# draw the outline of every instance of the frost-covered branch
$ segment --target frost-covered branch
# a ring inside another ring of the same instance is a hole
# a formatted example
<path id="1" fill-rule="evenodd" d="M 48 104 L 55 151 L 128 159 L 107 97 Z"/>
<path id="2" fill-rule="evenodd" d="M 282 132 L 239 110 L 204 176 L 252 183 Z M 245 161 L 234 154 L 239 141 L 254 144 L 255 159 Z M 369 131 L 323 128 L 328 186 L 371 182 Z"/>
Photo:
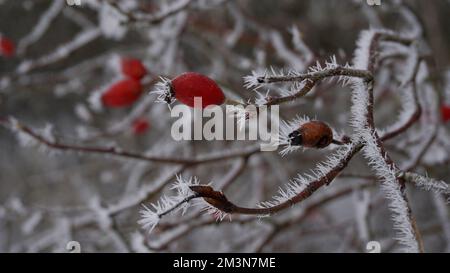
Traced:
<path id="1" fill-rule="evenodd" d="M 261 252 L 266 245 L 270 244 L 279 234 L 287 229 L 296 225 L 304 221 L 309 216 L 314 212 L 319 209 L 331 202 L 335 201 L 349 194 L 358 190 L 374 186 L 374 183 L 370 182 L 370 183 L 363 184 L 356 187 L 352 186 L 341 189 L 331 194 L 328 194 L 308 204 L 299 214 L 292 217 L 287 218 L 281 221 L 272 222 L 273 228 L 270 233 L 267 234 L 265 238 L 258 246 L 255 250 L 255 252 Z"/>
<path id="2" fill-rule="evenodd" d="M 267 74 L 259 76 L 258 74 L 252 74 L 254 75 L 243 77 L 247 88 L 254 88 L 259 86 L 265 84 L 280 82 L 301 82 L 305 80 L 318 81 L 330 77 L 352 77 L 363 78 L 370 81 L 373 77 L 369 71 L 365 70 L 353 69 L 350 67 L 341 67 L 334 63 L 329 65 L 331 68 L 320 69 L 319 71 L 306 73 L 300 73 L 292 72 L 287 75 L 269 75 Z"/>
<path id="3" fill-rule="evenodd" d="M 41 15 L 39 20 L 30 33 L 23 37 L 19 42 L 17 50 L 19 54 L 23 54 L 29 46 L 36 42 L 42 37 L 49 27 L 53 21 L 58 15 L 61 11 L 65 5 L 64 1 L 54 0 L 48 9 Z"/>
<path id="4" fill-rule="evenodd" d="M 428 191 L 432 191 L 436 193 L 441 193 L 448 196 L 450 195 L 450 186 L 446 182 L 439 180 L 438 180 L 415 173 L 407 172 L 403 172 L 405 173 L 401 173 L 401 175 L 405 180 L 405 181 L 414 183 L 418 187 Z"/>
<path id="5" fill-rule="evenodd" d="M 94 28 L 92 29 L 83 30 L 70 41 L 64 44 L 53 50 L 49 53 L 36 59 L 29 60 L 25 60 L 20 63 L 16 71 L 17 74 L 24 74 L 34 69 L 40 68 L 54 63 L 62 60 L 66 58 L 73 52 L 93 41 L 100 36 L 101 32 L 99 28 Z"/>
<path id="6" fill-rule="evenodd" d="M 148 25 L 152 25 L 161 23 L 162 21 L 180 12 L 187 10 L 191 4 L 193 0 L 179 0 L 173 3 L 169 6 L 164 6 L 159 12 L 150 15 L 141 13 L 137 14 L 135 12 L 131 12 L 123 9 L 117 1 L 113 0 L 103 0 L 116 9 L 120 14 L 126 17 L 124 24 L 137 24 L 141 26 Z"/>
<path id="7" fill-rule="evenodd" d="M 309 93 L 318 82 L 324 79 L 332 77 L 337 77 L 344 83 L 348 81 L 348 78 L 353 77 L 362 78 L 369 81 L 373 78 L 372 74 L 365 70 L 360 70 L 347 67 L 339 67 L 336 63 L 334 58 L 334 62 L 327 64 L 326 68 L 314 68 L 313 71 L 305 74 L 301 73 L 292 72 L 288 75 L 277 75 L 273 73 L 275 75 L 258 75 L 255 71 L 253 75 L 244 77 L 245 85 L 248 88 L 257 88 L 269 83 L 284 82 L 298 82 L 304 84 L 301 87 L 290 95 L 279 97 L 269 97 L 264 104 L 268 106 L 289 102 L 304 96 Z"/>
<path id="8" fill-rule="evenodd" d="M 218 161 L 230 159 L 237 157 L 248 156 L 260 152 L 259 146 L 254 146 L 236 151 L 231 151 L 217 152 L 208 154 L 194 158 L 164 157 L 147 155 L 133 152 L 125 151 L 117 147 L 99 147 L 75 145 L 59 142 L 50 135 L 45 136 L 37 133 L 29 127 L 20 123 L 16 120 L 12 118 L 0 119 L 0 124 L 4 125 L 17 133 L 20 139 L 28 143 L 39 143 L 51 149 L 62 151 L 71 151 L 89 154 L 100 154 L 145 161 L 161 163 L 195 165 L 208 163 L 212 163 Z"/>
<path id="9" fill-rule="evenodd" d="M 405 250 L 409 252 L 414 252 L 423 251 L 423 247 L 420 238 L 420 234 L 415 224 L 405 191 L 405 187 L 403 179 L 397 176 L 399 169 L 387 153 L 375 127 L 373 111 L 374 100 L 373 93 L 373 81 L 365 82 L 359 79 L 353 80 L 353 107 L 352 105 L 353 120 L 352 124 L 359 135 L 365 143 L 363 151 L 371 166 L 382 181 L 382 185 L 385 192 L 386 196 L 390 201 L 390 208 L 393 213 L 394 228 L 398 231 L 398 241 L 405 246 Z M 375 70 L 377 62 L 377 52 L 380 41 L 384 40 L 395 41 L 399 41 L 394 34 L 388 32 L 366 31 L 361 34 L 358 43 L 354 61 L 354 66 L 359 69 L 366 69 L 373 73 Z"/>
<path id="10" fill-rule="evenodd" d="M 83 251 L 151 252 L 156 251 L 307 251 L 313 236 L 316 251 L 366 251 L 362 246 L 372 239 L 381 242 L 382 252 L 394 251 L 423 252 L 421 235 L 432 234 L 450 240 L 448 212 L 449 184 L 438 179 L 446 180 L 449 146 L 447 125 L 450 120 L 450 74 L 446 69 L 446 42 L 429 32 L 443 33 L 421 11 L 403 1 L 383 2 L 384 8 L 378 10 L 356 2 L 355 16 L 337 4 L 326 17 L 315 15 L 329 6 L 323 3 L 296 1 L 173 0 L 168 1 L 106 0 L 83 1 L 81 6 L 67 6 L 64 0 L 50 0 L 44 6 L 28 0 L 18 5 L 0 0 L 0 7 L 11 10 L 11 16 L 34 14 L 13 28 L 7 27 L 0 30 L 0 124 L 13 132 L 19 144 L 54 156 L 41 160 L 43 154 L 11 147 L 9 134 L 5 134 L 0 146 L 5 150 L 0 177 L 5 178 L 1 186 L 12 196 L 0 204 L 0 251 L 66 251 L 62 243 L 83 238 Z M 222 92 L 210 97 L 224 108 L 234 105 L 237 117 L 252 118 L 267 106 L 279 109 L 281 124 L 277 138 L 280 153 L 263 153 L 253 141 L 171 141 L 166 130 L 171 121 L 165 106 L 153 104 L 155 96 L 147 94 L 155 85 L 159 76 L 170 79 L 162 89 L 182 104 L 182 98 L 196 92 L 176 87 L 176 79 L 187 72 L 202 73 L 216 83 Z M 106 104 L 102 96 L 124 81 L 141 89 L 132 102 L 114 106 Z M 353 33 L 347 31 L 349 23 L 357 29 L 366 26 L 394 26 L 395 31 L 373 29 L 362 32 L 357 44 L 353 61 L 351 57 Z M 420 216 L 420 234 L 411 209 L 426 210 L 431 206 L 424 200 L 433 200 L 431 208 L 438 212 Z M 388 207 L 394 233 L 381 229 L 389 219 L 381 219 Z M 16 121 L 13 116 L 45 125 L 41 127 Z M 407 191 L 416 188 L 432 191 L 417 193 L 408 198 Z M 426 247 L 433 251 L 438 249 L 432 240 L 425 240 Z M 349 194 L 365 192 L 363 199 L 353 200 Z M 214 245 L 206 243 L 205 237 L 216 238 Z M 255 107 L 256 111 L 248 113 L 244 106 Z M 293 12 L 273 12 L 272 7 Z M 256 93 L 242 92 L 243 88 L 253 89 Z M 436 174 L 439 179 L 428 177 L 427 173 Z M 364 158 L 352 161 L 361 152 Z M 332 29 L 345 31 L 330 34 Z"/>
<path id="11" fill-rule="evenodd" d="M 239 206 L 229 201 L 227 197 L 221 192 L 214 190 L 211 186 L 201 185 L 194 179 L 194 183 L 190 180 L 186 182 L 180 179 L 177 182 L 178 188 L 184 188 L 188 186 L 189 190 L 180 191 L 180 196 L 172 198 L 164 197 L 154 206 L 155 211 L 147 209 L 142 212 L 143 217 L 140 223 L 150 230 L 158 223 L 160 218 L 168 212 L 176 211 L 180 205 L 183 205 L 190 200 L 196 198 L 202 198 L 208 210 L 212 210 L 212 214 L 218 214 L 217 218 L 222 219 L 226 216 L 232 214 L 236 214 L 257 215 L 262 217 L 276 213 L 288 208 L 308 198 L 317 190 L 323 186 L 331 183 L 347 165 L 353 156 L 362 148 L 362 144 L 349 144 L 337 152 L 335 156 L 331 156 L 328 162 L 318 166 L 317 170 L 307 178 L 300 176 L 286 186 L 286 190 L 280 190 L 279 195 L 272 201 L 262 203 L 259 208 L 248 208 Z"/>
<path id="12" fill-rule="evenodd" d="M 247 208 L 238 206 L 230 202 L 223 193 L 215 191 L 210 186 L 194 186 L 190 188 L 199 194 L 197 195 L 206 199 L 209 204 L 226 213 L 231 213 L 255 215 L 264 216 L 273 214 L 288 208 L 304 200 L 312 195 L 318 189 L 325 185 L 329 185 L 347 165 L 351 159 L 362 147 L 360 144 L 349 144 L 342 148 L 323 165 L 319 165 L 310 177 L 310 179 L 299 176 L 284 189 L 280 189 L 279 196 L 274 197 L 274 200 L 262 203 L 259 208 Z"/>

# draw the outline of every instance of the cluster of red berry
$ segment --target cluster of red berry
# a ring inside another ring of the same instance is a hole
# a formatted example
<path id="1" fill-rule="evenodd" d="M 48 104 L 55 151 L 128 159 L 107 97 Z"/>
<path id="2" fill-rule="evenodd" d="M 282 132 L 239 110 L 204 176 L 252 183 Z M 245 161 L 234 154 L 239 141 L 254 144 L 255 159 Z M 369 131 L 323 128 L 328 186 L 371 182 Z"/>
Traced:
<path id="1" fill-rule="evenodd" d="M 140 60 L 132 58 L 122 58 L 120 61 L 120 70 L 124 78 L 116 82 L 110 86 L 103 93 L 101 99 L 104 106 L 112 108 L 117 108 L 126 107 L 131 105 L 138 100 L 142 93 L 143 89 L 141 79 L 147 74 L 147 70 Z M 150 125 L 147 119 L 142 117 L 135 120 L 132 125 L 133 133 L 137 135 L 145 133 L 149 129 Z"/>
<path id="2" fill-rule="evenodd" d="M 140 60 L 136 59 L 126 58 L 122 58 L 120 63 L 121 67 L 121 74 L 126 77 L 111 85 L 103 94 L 101 98 L 104 106 L 115 108 L 122 107 L 126 107 L 131 105 L 138 100 L 142 93 L 143 88 L 142 86 L 141 79 L 147 74 L 147 70 Z"/>
<path id="3" fill-rule="evenodd" d="M 212 105 L 222 105 L 225 101 L 225 95 L 219 86 L 211 79 L 201 74 L 193 72 L 188 72 L 182 74 L 167 82 L 166 93 L 167 100 L 171 102 L 175 99 L 188 106 L 194 107 L 194 98 L 198 97 L 202 98 L 202 108 Z M 140 60 L 131 58 L 122 58 L 120 62 L 121 72 L 125 78 L 118 81 L 107 88 L 102 94 L 101 99 L 104 106 L 112 108 L 118 108 L 130 106 L 138 100 L 142 93 L 143 89 L 141 80 L 147 74 L 147 70 Z M 133 132 L 136 134 L 144 134 L 149 128 L 149 122 L 144 118 L 139 118 L 133 122 Z"/>

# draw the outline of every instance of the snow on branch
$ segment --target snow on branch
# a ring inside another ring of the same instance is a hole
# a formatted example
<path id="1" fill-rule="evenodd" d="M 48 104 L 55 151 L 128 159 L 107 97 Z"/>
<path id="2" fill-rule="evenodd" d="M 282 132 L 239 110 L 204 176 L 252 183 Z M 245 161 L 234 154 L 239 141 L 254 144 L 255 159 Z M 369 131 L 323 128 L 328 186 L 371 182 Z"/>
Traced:
<path id="1" fill-rule="evenodd" d="M 398 173 L 399 171 L 395 165 L 389 162 L 390 160 L 385 153 L 379 146 L 374 136 L 366 136 L 364 138 L 366 142 L 364 149 L 364 155 L 369 160 L 369 164 L 375 172 L 381 181 L 382 188 L 385 194 L 386 198 L 390 201 L 389 206 L 392 212 L 392 219 L 394 223 L 394 227 L 397 231 L 397 239 L 405 248 L 405 252 L 418 252 L 419 248 L 414 229 L 410 217 L 410 209 L 405 197 L 404 190 L 398 180 Z"/>
<path id="2" fill-rule="evenodd" d="M 193 199 L 202 198 L 200 203 L 204 210 L 213 215 L 220 220 L 232 214 L 243 214 L 256 215 L 261 217 L 276 213 L 304 200 L 310 196 L 322 186 L 330 184 L 339 174 L 341 170 L 345 168 L 353 156 L 363 147 L 359 144 L 349 144 L 341 148 L 325 162 L 317 166 L 316 170 L 313 170 L 311 174 L 300 175 L 287 185 L 285 189 L 280 189 L 279 194 L 271 201 L 261 203 L 259 208 L 247 208 L 238 206 L 229 201 L 228 199 L 222 192 L 216 191 L 209 185 L 200 185 L 198 180 L 194 178 L 187 180 L 177 177 L 177 181 L 172 188 L 177 191 L 177 195 L 169 197 L 164 195 L 156 204 L 152 204 L 152 208 L 145 207 L 141 212 L 141 218 L 138 222 L 146 229 L 151 231 L 165 215 L 173 213 L 181 210 L 184 213 L 188 207 L 188 203 Z"/>
<path id="3" fill-rule="evenodd" d="M 17 50 L 19 54 L 24 53 L 28 46 L 38 41 L 45 33 L 53 21 L 59 14 L 65 5 L 64 1 L 57 0 L 53 0 L 53 2 L 47 10 L 41 15 L 39 20 L 30 33 L 23 37 L 19 42 Z"/>
<path id="4" fill-rule="evenodd" d="M 114 0 L 103 0 L 107 3 L 117 11 L 123 17 L 122 24 L 136 24 L 142 26 L 158 24 L 164 20 L 183 11 L 187 10 L 193 1 L 191 0 L 178 0 L 173 2 L 168 5 L 165 3 L 158 12 L 150 15 L 141 13 L 131 12 L 123 8 Z"/>
<path id="5" fill-rule="evenodd" d="M 245 87 L 249 89 L 250 88 L 257 89 L 267 84 L 274 83 L 293 82 L 291 89 L 282 96 L 276 97 L 268 97 L 262 105 L 267 105 L 267 106 L 279 104 L 295 100 L 308 94 L 319 81 L 330 78 L 337 77 L 339 82 L 346 86 L 351 78 L 360 78 L 366 81 L 371 81 L 373 78 L 372 74 L 366 70 L 352 68 L 348 65 L 342 66 L 337 65 L 336 60 L 333 56 L 329 61 L 327 61 L 324 68 L 319 62 L 314 66 L 310 67 L 308 73 L 300 73 L 293 71 L 291 71 L 286 74 L 282 72 L 277 73 L 273 68 L 271 74 L 267 71 L 262 75 L 260 75 L 254 71 L 249 75 L 244 77 Z"/>
<path id="6" fill-rule="evenodd" d="M 359 149 L 359 143 L 351 143 L 338 148 L 336 152 L 330 156 L 324 161 L 318 164 L 314 170 L 312 170 L 310 174 L 299 174 L 288 184 L 284 188 L 280 188 L 278 195 L 274 196 L 272 201 L 263 202 L 260 206 L 266 209 L 269 214 L 278 211 L 277 207 L 285 207 L 286 203 L 292 205 L 304 199 L 305 193 L 311 194 L 320 187 L 324 185 L 328 185 L 348 163 L 353 156 Z M 300 200 L 298 196 L 302 196 Z"/>
<path id="7" fill-rule="evenodd" d="M 22 61 L 18 67 L 16 72 L 19 74 L 24 74 L 29 72 L 34 69 L 48 65 L 62 60 L 67 57 L 73 52 L 86 45 L 94 40 L 99 37 L 101 33 L 99 28 L 93 28 L 91 29 L 83 30 L 70 41 L 62 45 L 55 49 L 50 53 L 33 60 L 26 60 Z"/>
<path id="8" fill-rule="evenodd" d="M 291 145 L 291 137 L 289 136 L 292 132 L 296 130 L 305 123 L 310 121 L 310 118 L 306 116 L 301 117 L 297 115 L 297 117 L 290 121 L 282 121 L 280 125 L 280 130 L 278 139 L 282 148 L 280 152 L 281 155 L 284 156 L 288 154 L 301 149 L 304 150 L 303 146 L 299 145 Z"/>
<path id="9" fill-rule="evenodd" d="M 198 186 L 190 188 L 198 193 L 198 197 L 203 197 L 211 205 L 225 213 L 246 214 L 252 215 L 265 216 L 282 211 L 308 198 L 317 190 L 323 186 L 331 183 L 347 165 L 351 159 L 363 146 L 359 143 L 352 143 L 339 148 L 335 154 L 329 157 L 327 161 L 319 165 L 310 174 L 300 175 L 288 184 L 284 189 L 280 189 L 279 194 L 273 198 L 273 201 L 264 202 L 260 204 L 259 208 L 247 208 L 238 206 L 230 202 L 224 194 L 214 190 L 208 186 Z"/>
<path id="10" fill-rule="evenodd" d="M 397 240 L 403 245 L 406 252 L 417 252 L 421 251 L 420 236 L 414 224 L 414 219 L 412 219 L 411 212 L 404 190 L 404 184 L 398 176 L 399 169 L 385 151 L 381 140 L 375 128 L 373 114 L 373 81 L 364 81 L 361 79 L 352 79 L 352 113 L 353 117 L 352 124 L 358 136 L 365 144 L 363 149 L 365 157 L 369 160 L 369 164 L 382 181 L 382 187 L 385 193 L 386 197 L 390 202 L 389 207 L 391 209 L 394 227 L 397 231 Z M 379 42 L 384 39 L 388 40 L 404 40 L 402 38 L 397 39 L 394 33 L 382 30 L 380 31 L 370 30 L 368 31 L 363 31 L 358 41 L 353 62 L 354 67 L 358 69 L 363 69 L 373 72 L 376 67 L 378 46 Z"/>
<path id="11" fill-rule="evenodd" d="M 73 144 L 68 144 L 57 141 L 53 136 L 49 134 L 51 127 L 47 127 L 42 134 L 36 132 L 31 128 L 19 122 L 13 118 L 8 118 L 4 119 L 0 119 L 0 124 L 10 129 L 16 133 L 21 143 L 33 145 L 39 145 L 45 148 L 58 151 L 71 151 L 83 154 L 99 154 L 138 160 L 143 161 L 155 162 L 171 164 L 182 164 L 193 165 L 209 163 L 238 157 L 247 156 L 260 152 L 259 145 L 251 146 L 243 149 L 227 151 L 218 151 L 202 155 L 195 158 L 165 157 L 149 155 L 127 151 L 115 146 L 107 147 L 84 146 Z"/>
<path id="12" fill-rule="evenodd" d="M 199 180 L 195 177 L 188 180 L 184 180 L 181 176 L 177 176 L 177 180 L 170 189 L 176 190 L 176 195 L 172 196 L 162 196 L 158 202 L 154 204 L 151 204 L 151 209 L 143 204 L 144 208 L 140 211 L 141 219 L 137 222 L 150 233 L 158 223 L 162 217 L 176 212 L 181 211 L 183 215 L 188 207 L 188 202 L 199 195 L 190 188 L 199 184 Z"/>
<path id="13" fill-rule="evenodd" d="M 432 191 L 436 193 L 441 193 L 445 195 L 450 195 L 450 186 L 446 182 L 439 180 L 434 179 L 429 177 L 410 172 L 405 172 L 400 175 L 406 180 L 406 181 L 414 183 L 418 187 L 428 191 Z"/>
<path id="14" fill-rule="evenodd" d="M 301 82 L 306 80 L 317 81 L 331 77 L 339 77 L 339 81 L 346 82 L 345 77 L 354 77 L 367 79 L 371 79 L 372 77 L 371 73 L 366 70 L 350 68 L 348 65 L 340 66 L 336 63 L 336 59 L 333 57 L 325 64 L 324 68 L 319 62 L 314 66 L 310 67 L 308 73 L 299 73 L 295 71 L 291 71 L 286 74 L 281 72 L 277 73 L 272 69 L 271 74 L 267 71 L 262 75 L 260 75 L 253 70 L 252 75 L 244 76 L 245 87 L 248 89 L 253 88 L 257 88 L 265 84 L 281 82 Z"/>

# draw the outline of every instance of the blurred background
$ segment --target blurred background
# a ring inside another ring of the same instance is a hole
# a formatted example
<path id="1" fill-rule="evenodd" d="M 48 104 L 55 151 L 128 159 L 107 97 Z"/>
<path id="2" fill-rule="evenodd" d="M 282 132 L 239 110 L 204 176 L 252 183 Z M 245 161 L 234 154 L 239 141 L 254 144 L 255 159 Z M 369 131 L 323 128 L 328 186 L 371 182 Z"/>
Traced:
<path id="1" fill-rule="evenodd" d="M 155 96 L 150 94 L 160 75 L 171 78 L 185 71 L 195 71 L 209 76 L 221 86 L 229 98 L 253 101 L 258 94 L 244 87 L 243 77 L 267 69 L 304 72 L 318 61 L 323 64 L 334 54 L 339 64 L 351 63 L 359 32 L 371 28 L 385 28 L 418 38 L 418 47 L 424 58 L 422 78 L 417 80 L 423 116 L 409 130 L 385 143 L 387 150 L 398 164 L 437 179 L 450 181 L 450 140 L 449 136 L 450 102 L 450 0 L 381 1 L 380 6 L 370 6 L 367 1 L 223 0 L 162 1 L 142 0 L 80 0 L 82 5 L 62 0 L 0 0 L 0 119 L 11 116 L 38 132 L 59 142 L 88 147 L 114 147 L 141 154 L 187 158 L 217 152 L 242 149 L 254 145 L 254 141 L 173 141 L 170 135 L 172 120 L 167 106 L 155 103 Z M 233 217 L 233 221 L 216 222 L 208 215 L 199 214 L 195 211 L 168 217 L 149 235 L 137 225 L 141 204 L 155 201 L 164 193 L 170 193 L 170 185 L 177 173 L 184 177 L 197 176 L 202 182 L 225 187 L 224 191 L 235 203 L 253 207 L 260 202 L 270 199 L 280 187 L 298 174 L 308 171 L 332 153 L 333 149 L 298 151 L 283 157 L 276 152 L 267 152 L 205 164 L 191 166 L 150 162 L 84 152 L 53 149 L 0 126 L 0 252 L 67 252 L 67 242 L 80 242 L 81 252 L 365 252 L 368 241 L 380 242 L 381 252 L 394 252 L 398 249 L 386 200 L 373 173 L 361 155 L 356 156 L 336 181 L 318 191 L 309 199 L 276 216 L 260 219 Z M 323 81 L 309 95 L 280 107 L 281 117 L 286 120 L 305 115 L 327 122 L 338 132 L 350 134 L 350 90 L 333 81 Z M 427 252 L 450 252 L 450 217 L 445 197 L 407 185 L 408 196 Z M 375 117 L 377 128 L 386 128 L 395 123 L 402 109 L 401 74 L 409 65 L 404 59 L 395 57 L 381 64 L 377 75 Z M 98 95 L 125 77 L 120 71 L 123 58 L 137 58 L 145 67 L 148 73 L 140 80 L 144 90 L 138 100 L 127 107 L 113 108 L 98 103 Z M 258 91 L 279 94 L 290 88 L 290 84 L 273 84 Z"/>

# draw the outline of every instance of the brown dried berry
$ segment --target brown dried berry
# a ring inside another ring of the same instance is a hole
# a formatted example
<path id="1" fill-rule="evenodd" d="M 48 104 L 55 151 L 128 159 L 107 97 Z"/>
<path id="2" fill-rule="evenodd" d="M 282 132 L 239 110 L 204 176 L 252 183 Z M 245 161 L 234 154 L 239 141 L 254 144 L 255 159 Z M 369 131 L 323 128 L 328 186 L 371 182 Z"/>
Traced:
<path id="1" fill-rule="evenodd" d="M 302 146 L 310 148 L 324 148 L 328 146 L 332 142 L 333 138 L 333 133 L 330 127 L 326 123 L 319 121 L 310 121 L 301 125 L 300 128 L 296 130 L 289 134 L 290 145 L 297 146 Z"/>

